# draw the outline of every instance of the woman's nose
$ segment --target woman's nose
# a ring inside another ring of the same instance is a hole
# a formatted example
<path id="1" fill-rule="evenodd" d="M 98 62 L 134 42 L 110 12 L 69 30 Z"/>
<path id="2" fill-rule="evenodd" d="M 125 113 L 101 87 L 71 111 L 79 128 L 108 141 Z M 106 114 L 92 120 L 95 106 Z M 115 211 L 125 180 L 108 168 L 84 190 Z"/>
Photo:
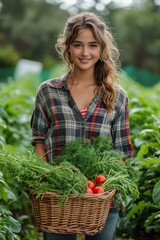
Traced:
<path id="1" fill-rule="evenodd" d="M 89 47 L 85 46 L 83 48 L 82 54 L 86 56 L 87 54 L 88 56 L 89 50 L 88 52 L 88 48 Z"/>

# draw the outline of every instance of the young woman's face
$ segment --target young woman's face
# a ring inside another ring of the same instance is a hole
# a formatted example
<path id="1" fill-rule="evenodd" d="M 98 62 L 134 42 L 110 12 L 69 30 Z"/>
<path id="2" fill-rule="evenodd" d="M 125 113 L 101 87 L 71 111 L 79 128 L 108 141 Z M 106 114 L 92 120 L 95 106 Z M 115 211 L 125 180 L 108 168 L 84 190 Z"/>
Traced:
<path id="1" fill-rule="evenodd" d="M 100 47 L 95 38 L 91 30 L 87 28 L 85 28 L 80 30 L 76 38 L 72 44 L 71 44 L 69 49 L 72 61 L 73 61 L 74 68 L 77 68 L 83 70 L 87 70 L 93 68 L 94 70 L 94 67 L 97 61 L 99 60 L 100 56 Z"/>

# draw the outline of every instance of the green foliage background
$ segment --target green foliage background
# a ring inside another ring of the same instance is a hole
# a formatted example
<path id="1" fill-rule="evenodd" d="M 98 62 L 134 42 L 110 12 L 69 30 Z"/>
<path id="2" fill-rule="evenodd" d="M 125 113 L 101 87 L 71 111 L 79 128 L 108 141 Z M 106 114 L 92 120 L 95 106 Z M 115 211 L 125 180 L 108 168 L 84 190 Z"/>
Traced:
<path id="1" fill-rule="evenodd" d="M 140 198 L 137 200 L 130 199 L 130 203 L 125 207 L 125 211 L 121 214 L 116 239 L 123 239 L 146 240 L 150 239 L 155 240 L 159 240 L 160 230 L 160 172 L 160 111 L 159 109 L 160 101 L 159 97 L 160 93 L 160 85 L 157 84 L 156 86 L 150 89 L 146 89 L 127 77 L 124 72 L 120 72 L 120 83 L 125 89 L 129 96 L 130 112 L 131 137 L 134 145 L 136 161 L 135 162 L 135 166 L 140 168 L 141 174 L 139 182 Z M 0 84 L 0 97 L 1 101 L 0 106 L 0 149 L 4 148 L 13 153 L 20 150 L 32 150 L 30 143 L 31 131 L 29 125 L 32 110 L 33 110 L 35 96 L 37 88 L 40 83 L 40 78 L 38 76 L 29 75 L 23 78 L 15 80 L 11 80 L 6 84 Z M 21 223 L 21 230 L 18 235 L 24 240 L 41 240 L 41 233 L 38 232 L 34 226 L 33 217 L 30 208 L 28 197 L 19 187 L 16 183 L 11 182 L 9 178 L 4 179 L 14 192 L 14 200 L 8 197 L 8 192 L 5 196 L 3 183 L 0 181 L 0 200 L 3 204 L 3 208 L 12 212 L 14 218 Z M 57 75 L 57 69 L 53 70 L 50 77 L 53 77 Z M 4 216 L 0 216 L 0 230 L 1 228 L 1 220 Z M 84 237 L 80 236 L 77 238 L 81 239 Z M 6 174 L 7 173 L 3 173 L 5 178 Z"/>

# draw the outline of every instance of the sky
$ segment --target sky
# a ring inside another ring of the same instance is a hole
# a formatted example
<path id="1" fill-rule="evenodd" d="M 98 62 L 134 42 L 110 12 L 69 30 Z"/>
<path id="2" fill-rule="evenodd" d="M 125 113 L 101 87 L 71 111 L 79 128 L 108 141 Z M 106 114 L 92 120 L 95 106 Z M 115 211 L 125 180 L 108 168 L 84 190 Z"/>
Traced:
<path id="1" fill-rule="evenodd" d="M 140 2 L 144 0 L 100 0 L 98 4 L 96 4 L 96 9 L 100 11 L 103 10 L 104 10 L 104 3 L 105 5 L 111 2 L 112 1 L 119 7 L 126 7 L 132 5 L 133 1 L 134 3 L 136 2 Z M 73 5 L 77 3 L 77 0 L 47 0 L 47 2 L 52 2 L 61 3 L 61 8 L 71 10 L 71 11 L 73 10 L 74 11 Z M 85 0 L 81 3 L 83 4 L 83 9 L 84 7 L 84 1 L 85 3 L 85 8 L 87 9 L 93 7 L 95 5 L 95 1 L 93 0 Z M 160 1 L 160 0 L 156 0 L 159 1 Z"/>
<path id="2" fill-rule="evenodd" d="M 133 6 L 137 5 L 141 5 L 145 0 L 99 0 L 99 3 L 95 5 L 95 1 L 93 0 L 83 0 L 82 3 L 82 9 L 88 9 L 93 7 L 94 5 L 98 11 L 103 11 L 105 9 L 105 5 L 111 2 L 113 2 L 116 6 L 121 8 Z M 54 3 L 52 2 L 60 3 L 60 7 L 63 9 L 67 9 L 70 13 L 76 13 L 77 9 L 75 5 L 77 2 L 77 0 L 46 0 L 47 2 Z M 155 0 L 155 3 L 158 5 L 160 5 L 160 0 Z M 85 5 L 85 8 L 84 7 Z"/>
<path id="3" fill-rule="evenodd" d="M 132 3 L 132 0 L 122 0 L 124 1 L 120 0 L 114 0 L 114 2 L 116 2 L 118 4 L 127 6 L 128 5 Z M 71 5 L 76 3 L 76 0 L 65 0 L 63 1 L 67 3 L 65 4 Z M 108 0 L 101 0 L 101 2 L 106 4 L 112 1 Z M 94 2 L 91 0 L 86 0 L 86 4 L 88 2 Z"/>
<path id="4" fill-rule="evenodd" d="M 65 9 L 69 7 L 71 7 L 75 4 L 76 4 L 77 1 L 75 0 L 48 0 L 46 1 L 51 3 L 54 2 L 58 3 L 62 3 L 61 6 L 61 7 Z M 137 2 L 142 1 L 144 0 L 114 0 L 112 1 L 117 5 L 119 6 L 117 7 L 126 7 L 132 4 L 134 2 L 132 1 Z M 98 4 L 96 6 L 97 10 L 104 10 L 104 4 L 107 4 L 111 2 L 112 0 L 100 0 Z M 86 9 L 91 7 L 95 5 L 95 1 L 93 0 L 86 0 L 85 5 Z M 83 3 L 83 8 L 84 6 L 84 1 Z M 160 0 L 156 0 L 159 1 L 160 1 Z"/>
<path id="5" fill-rule="evenodd" d="M 125 7 L 131 5 L 133 1 L 134 0 L 114 0 L 113 2 L 119 6 L 121 7 Z M 63 0 L 64 4 L 64 9 L 66 5 L 67 6 L 73 6 L 71 5 L 76 4 L 77 1 L 75 0 Z M 108 3 L 112 1 L 110 0 L 101 0 L 99 4 L 96 6 L 100 9 L 97 10 L 103 10 L 103 6 L 104 4 L 108 4 Z M 86 0 L 86 7 L 90 7 L 94 5 L 95 4 L 94 0 Z"/>

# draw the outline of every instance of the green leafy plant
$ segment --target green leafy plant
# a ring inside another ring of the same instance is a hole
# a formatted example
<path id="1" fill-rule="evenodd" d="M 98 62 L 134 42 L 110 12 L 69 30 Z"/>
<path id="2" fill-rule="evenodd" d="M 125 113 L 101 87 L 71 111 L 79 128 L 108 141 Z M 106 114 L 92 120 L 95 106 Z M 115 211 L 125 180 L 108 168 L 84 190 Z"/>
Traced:
<path id="1" fill-rule="evenodd" d="M 126 208 L 124 213 L 121 217 L 119 224 L 119 234 L 125 237 L 132 237 L 136 240 L 146 240 L 150 239 L 157 240 L 160 232 L 160 227 L 159 220 L 160 216 L 159 213 L 160 207 L 158 201 L 159 192 L 160 168 L 160 158 L 159 160 L 160 152 L 160 108 L 159 110 L 160 100 L 159 96 L 160 90 L 160 84 L 151 89 L 146 89 L 133 82 L 132 79 L 127 80 L 124 75 L 122 76 L 125 86 L 127 89 L 130 101 L 130 115 L 131 137 L 134 146 L 135 152 L 135 163 L 139 168 L 141 173 L 139 180 L 139 193 L 140 191 L 139 199 L 135 201 L 131 201 Z"/>
<path id="2" fill-rule="evenodd" d="M 16 50 L 13 45 L 6 45 L 8 46 L 4 46 L 0 48 L 0 66 L 4 68 L 6 68 L 9 67 L 7 68 L 15 67 L 17 62 L 20 58 L 20 55 Z"/>
<path id="3" fill-rule="evenodd" d="M 58 166 L 54 166 L 50 165 L 42 160 L 42 158 L 38 157 L 36 154 L 32 153 L 11 154 L 5 151 L 2 153 L 1 151 L 0 156 L 2 161 L 0 163 L 1 168 L 6 172 L 9 172 L 9 176 L 17 182 L 22 189 L 26 191 L 30 189 L 34 189 L 37 193 L 41 195 L 46 191 L 50 191 L 55 192 L 59 194 L 67 195 L 75 193 L 79 194 L 84 192 L 86 188 L 86 179 L 84 175 L 75 167 L 68 162 L 65 162 Z"/>
<path id="4" fill-rule="evenodd" d="M 38 81 L 34 80 L 32 75 L 28 79 L 24 78 L 17 80 L 12 80 L 7 84 L 0 84 L 0 97 L 1 101 L 0 106 L 0 133 L 1 137 L 0 140 L 0 144 L 4 144 L 4 143 L 12 145 L 20 145 L 24 147 L 28 147 L 30 145 L 29 138 L 31 134 L 31 129 L 30 131 L 29 123 L 31 115 L 33 109 L 34 97 L 38 83 Z"/>
<path id="5" fill-rule="evenodd" d="M 154 204 L 155 204 L 159 205 L 160 203 L 160 179 L 155 185 L 153 191 L 152 196 Z M 159 217 L 160 219 L 160 216 Z"/>
<path id="6" fill-rule="evenodd" d="M 10 200 L 15 200 L 16 198 L 14 194 L 11 190 L 7 183 L 5 181 L 1 172 L 0 173 L 0 198 L 2 201 L 2 203 L 0 207 L 0 239 L 3 240 L 18 240 L 21 238 L 16 234 L 19 233 L 21 229 L 21 225 L 19 221 L 18 221 L 13 217 L 12 216 L 12 212 L 5 208 L 4 202 L 9 203 Z"/>

